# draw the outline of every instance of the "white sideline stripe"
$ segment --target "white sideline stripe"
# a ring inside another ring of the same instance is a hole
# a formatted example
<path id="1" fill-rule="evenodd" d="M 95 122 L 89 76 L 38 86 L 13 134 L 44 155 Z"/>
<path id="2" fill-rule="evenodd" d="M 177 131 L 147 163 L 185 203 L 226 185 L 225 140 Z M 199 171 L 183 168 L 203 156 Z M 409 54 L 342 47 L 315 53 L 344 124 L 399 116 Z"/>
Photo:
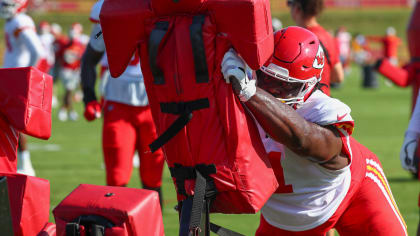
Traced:
<path id="1" fill-rule="evenodd" d="M 408 235 L 406 228 L 393 204 L 392 203 L 391 199 L 390 199 L 388 194 L 383 185 L 382 185 L 380 180 L 371 172 L 367 172 L 366 175 L 366 176 L 374 181 L 378 186 L 381 190 L 386 199 L 387 199 L 388 203 L 391 207 L 394 213 L 399 221 L 401 225 L 404 230 L 406 236 Z"/>
<path id="2" fill-rule="evenodd" d="M 373 166 L 378 170 L 379 170 L 379 171 L 384 178 L 385 181 L 388 186 L 389 190 L 390 188 L 389 189 L 389 184 L 388 182 L 385 174 L 383 170 L 379 164 L 380 163 L 378 163 L 375 161 L 371 159 L 366 159 L 367 164 L 369 164 Z"/>
<path id="3" fill-rule="evenodd" d="M 61 146 L 57 144 L 43 144 L 32 143 L 28 144 L 28 149 L 34 151 L 39 151 L 37 150 L 46 151 L 52 152 L 59 151 L 61 150 Z"/>

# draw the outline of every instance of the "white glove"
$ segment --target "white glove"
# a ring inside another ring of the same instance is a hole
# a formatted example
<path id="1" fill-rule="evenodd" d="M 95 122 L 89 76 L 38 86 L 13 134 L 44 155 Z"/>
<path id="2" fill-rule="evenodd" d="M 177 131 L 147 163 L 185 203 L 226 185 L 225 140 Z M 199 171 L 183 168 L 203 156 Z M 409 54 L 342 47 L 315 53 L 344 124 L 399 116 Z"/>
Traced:
<path id="1" fill-rule="evenodd" d="M 239 91 L 236 92 L 242 102 L 248 101 L 256 92 L 256 80 L 254 79 L 253 72 L 247 65 L 243 60 L 243 59 L 239 57 L 235 50 L 231 48 L 225 54 L 222 61 L 221 68 L 222 73 L 226 82 L 230 83 L 233 78 L 239 83 Z"/>
<path id="2" fill-rule="evenodd" d="M 409 171 L 413 173 L 417 173 L 418 164 L 415 160 L 417 157 L 416 156 L 416 152 L 419 138 L 420 134 L 411 131 L 407 131 L 405 135 L 404 141 L 400 152 L 400 158 L 401 164 L 404 169 Z"/>

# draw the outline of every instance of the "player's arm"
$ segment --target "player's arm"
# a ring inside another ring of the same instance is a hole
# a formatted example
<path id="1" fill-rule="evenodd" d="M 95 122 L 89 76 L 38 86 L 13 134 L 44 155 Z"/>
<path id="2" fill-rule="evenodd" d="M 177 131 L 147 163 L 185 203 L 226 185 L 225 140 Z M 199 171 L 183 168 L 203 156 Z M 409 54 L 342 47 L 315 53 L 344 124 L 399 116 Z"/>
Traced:
<path id="1" fill-rule="evenodd" d="M 97 100 L 95 92 L 95 86 L 97 75 L 96 71 L 96 67 L 99 62 L 103 56 L 104 52 L 97 51 L 93 49 L 90 43 L 89 43 L 86 48 L 84 53 L 82 57 L 81 66 L 81 82 L 84 95 L 84 100 L 85 105 L 94 100 Z"/>
<path id="2" fill-rule="evenodd" d="M 333 43 L 334 47 L 333 49 L 335 50 L 332 50 L 333 54 L 332 55 L 330 54 L 331 69 L 330 74 L 330 82 L 335 83 L 342 83 L 344 80 L 344 71 L 343 66 L 340 60 L 339 55 L 339 48 L 336 42 L 334 40 Z"/>
<path id="3" fill-rule="evenodd" d="M 312 161 L 322 164 L 326 167 L 332 169 L 340 169 L 348 165 L 349 159 L 341 154 L 342 141 L 337 131 L 334 127 L 323 127 L 311 122 L 307 121 L 297 113 L 294 109 L 289 106 L 284 104 L 265 91 L 257 87 L 255 95 L 250 98 L 245 104 L 265 131 L 276 141 L 281 143 L 300 156 L 306 156 L 314 158 Z"/>
<path id="4" fill-rule="evenodd" d="M 341 138 L 337 130 L 332 127 L 325 128 L 314 123 L 307 121 L 297 113 L 294 109 L 278 100 L 270 94 L 263 90 L 255 86 L 255 81 L 249 75 L 247 67 L 236 55 L 236 53 L 231 51 L 226 53 L 222 63 L 222 73 L 226 80 L 231 82 L 234 91 L 245 104 L 265 131 L 276 141 L 285 145 L 291 150 L 301 156 L 310 157 L 312 161 L 319 163 L 330 169 L 341 169 L 348 165 L 349 159 L 345 156 L 341 154 L 342 144 Z"/>
<path id="5" fill-rule="evenodd" d="M 34 30 L 30 29 L 26 29 L 22 31 L 21 31 L 18 36 L 23 43 L 29 51 L 30 53 L 30 61 L 28 66 L 36 66 L 39 62 L 45 55 L 44 54 L 44 50 L 41 42 L 38 36 Z"/>
<path id="6" fill-rule="evenodd" d="M 416 174 L 419 170 L 418 157 L 416 156 L 420 137 L 420 93 L 417 98 L 415 107 L 409 123 L 409 125 L 405 133 L 404 140 L 403 144 L 400 151 L 400 158 L 401 164 L 404 169 Z"/>
<path id="7" fill-rule="evenodd" d="M 104 54 L 105 46 L 102 38 L 96 38 L 96 34 L 101 30 L 100 26 L 98 24 L 94 26 L 92 31 L 90 40 L 88 44 L 82 57 L 81 66 L 81 83 L 84 96 L 83 100 L 85 105 L 85 110 L 84 115 L 87 121 L 91 121 L 95 119 L 100 117 L 100 104 L 98 103 L 95 91 L 95 86 L 97 75 L 96 71 L 96 67 L 99 62 Z"/>
<path id="8" fill-rule="evenodd" d="M 331 68 L 330 77 L 331 82 L 336 83 L 340 83 L 344 81 L 344 70 L 341 62 L 338 62 Z"/>

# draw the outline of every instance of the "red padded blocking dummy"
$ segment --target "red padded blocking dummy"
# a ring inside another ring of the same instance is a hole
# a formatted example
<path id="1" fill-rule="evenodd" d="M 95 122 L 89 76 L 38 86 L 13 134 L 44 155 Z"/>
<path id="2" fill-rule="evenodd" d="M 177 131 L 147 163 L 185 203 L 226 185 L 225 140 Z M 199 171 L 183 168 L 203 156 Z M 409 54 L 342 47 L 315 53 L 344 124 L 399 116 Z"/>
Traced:
<path id="1" fill-rule="evenodd" d="M 32 136 L 43 139 L 48 139 L 51 134 L 51 117 L 52 77 L 49 75 L 44 73 L 33 67 L 26 67 L 22 68 L 14 68 L 0 69 L 0 79 L 1 83 L 0 90 L 0 112 L 12 126 L 19 131 Z"/>
<path id="2" fill-rule="evenodd" d="M 160 236 L 164 234 L 161 211 L 159 200 L 158 193 L 154 191 L 122 187 L 101 186 L 85 184 L 81 184 L 66 197 L 53 211 L 56 223 L 57 235 L 61 236 L 65 235 L 66 224 L 71 222 L 80 216 L 85 215 L 94 215 L 103 217 L 110 221 L 115 226 L 105 229 L 105 235 L 112 236 L 120 236 L 124 235 L 131 236 Z"/>
<path id="3" fill-rule="evenodd" d="M 177 188 L 178 200 L 184 200 L 186 195 L 192 195 L 195 183 L 193 170 L 201 169 L 207 180 L 213 181 L 218 193 L 211 207 L 211 212 L 230 213 L 256 213 L 277 188 L 277 183 L 253 120 L 233 93 L 230 84 L 226 84 L 220 72 L 220 65 L 224 54 L 232 45 L 253 69 L 258 69 L 273 53 L 273 40 L 269 0 L 240 0 L 236 1 L 218 0 L 191 0 L 185 1 L 151 0 L 140 1 L 134 0 L 115 0 L 104 2 L 100 16 L 111 72 L 114 77 L 122 73 L 135 50 L 139 49 L 143 75 L 154 119 L 159 135 L 172 128 L 190 114 L 192 118 L 167 142 L 163 147 L 168 165 Z"/>
<path id="4" fill-rule="evenodd" d="M 27 67 L 25 68 L 14 68 L 0 69 L 0 156 L 0 171 L 7 172 L 16 172 L 16 154 L 18 142 L 18 131 L 32 136 L 44 139 L 49 139 L 51 132 L 51 109 L 52 87 L 52 77 L 32 67 Z"/>
<path id="5" fill-rule="evenodd" d="M 0 175 L 0 186 L 2 206 L 0 221 L 2 225 L 2 230 L 1 235 L 8 235 L 6 230 L 13 231 L 13 235 L 18 236 L 33 236 L 38 235 L 47 224 L 49 217 L 49 198 L 50 190 L 49 181 L 40 178 L 23 175 L 22 174 L 6 173 L 1 172 Z M 4 204 L 5 196 L 8 197 L 9 203 Z"/>

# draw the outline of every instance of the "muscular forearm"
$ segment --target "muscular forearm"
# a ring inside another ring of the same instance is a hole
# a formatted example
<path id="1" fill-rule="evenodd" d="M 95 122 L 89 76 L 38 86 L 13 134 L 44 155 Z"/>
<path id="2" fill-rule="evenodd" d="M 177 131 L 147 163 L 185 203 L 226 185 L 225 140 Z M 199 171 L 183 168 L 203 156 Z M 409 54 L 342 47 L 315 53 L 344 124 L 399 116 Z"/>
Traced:
<path id="1" fill-rule="evenodd" d="M 342 83 L 344 80 L 344 72 L 343 67 L 340 61 L 333 66 L 331 73 L 331 78 L 330 76 L 331 82 L 336 83 Z"/>
<path id="2" fill-rule="evenodd" d="M 257 87 L 257 93 L 249 100 L 245 104 L 251 111 L 264 130 L 275 140 L 283 144 L 296 153 L 303 156 L 309 156 L 316 159 L 316 161 L 321 162 L 329 160 L 337 155 L 341 152 L 341 142 L 332 131 L 313 123 L 307 121 L 303 118 L 293 109 L 289 106 L 284 104 L 265 91 Z"/>

